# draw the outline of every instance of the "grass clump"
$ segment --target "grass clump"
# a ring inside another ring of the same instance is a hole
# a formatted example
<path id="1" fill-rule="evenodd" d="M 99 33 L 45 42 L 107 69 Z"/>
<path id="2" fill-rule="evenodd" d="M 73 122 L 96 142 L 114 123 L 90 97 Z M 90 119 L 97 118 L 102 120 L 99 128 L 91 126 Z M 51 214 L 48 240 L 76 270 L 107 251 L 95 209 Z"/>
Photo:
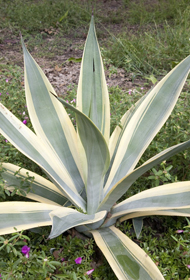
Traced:
<path id="1" fill-rule="evenodd" d="M 178 1 L 174 0 L 164 1 L 156 1 L 152 2 L 144 0 L 142 1 L 126 1 L 127 11 L 126 10 L 127 17 L 126 30 L 122 32 L 111 40 L 106 56 L 111 59 L 114 64 L 119 67 L 122 67 L 129 72 L 134 72 L 141 75 L 154 73 L 159 74 L 163 74 L 171 69 L 180 62 L 183 58 L 189 54 L 190 9 L 190 5 L 188 1 Z"/>
<path id="2" fill-rule="evenodd" d="M 155 21 L 158 23 L 162 23 L 167 20 L 168 21 L 174 20 L 185 11 L 187 6 L 190 2 L 187 0 L 178 1 L 176 0 L 158 0 L 154 1 L 146 0 L 142 0 L 134 1 L 124 0 L 123 2 L 125 7 L 127 8 L 128 20 L 129 23 L 134 24 L 138 24 L 143 25 L 147 24 L 152 23 Z"/>
<path id="3" fill-rule="evenodd" d="M 89 279 L 88 273 L 94 274 L 93 279 L 101 280 L 106 279 L 115 279 L 113 272 L 109 269 L 103 268 L 101 267 L 104 261 L 100 262 L 99 267 L 96 271 L 88 272 L 92 270 L 92 263 L 95 257 L 94 244 L 92 239 L 82 240 L 76 237 L 73 237 L 69 234 L 65 235 L 47 242 L 48 232 L 49 228 L 33 229 L 30 231 L 18 233 L 14 233 L 10 235 L 6 235 L 0 238 L 0 265 L 2 278 L 3 280 L 24 279 L 35 279 L 39 280 L 50 279 L 58 279 L 73 280 L 77 279 L 81 280 L 85 280 Z M 23 246 L 27 246 L 29 256 L 24 255 L 22 251 Z M 112 278 L 105 278 L 101 277 L 101 274 L 103 270 Z M 81 264 L 77 264 L 76 261 L 78 258 L 82 259 Z"/>
<path id="4" fill-rule="evenodd" d="M 80 27 L 82 23 L 83 24 L 89 22 L 90 17 L 88 9 L 88 5 L 83 6 L 79 4 L 81 1 L 77 1 L 61 0 L 62 1 L 54 0 L 56 1 L 48 0 L 39 1 L 29 0 L 25 1 L 23 6 L 23 1 L 19 0 L 13 1 L 10 0 L 6 1 L 0 0 L 1 12 L 3 16 L 3 21 L 1 22 L 1 26 L 5 27 L 7 26 L 21 31 L 24 33 L 32 33 L 38 31 L 38 32 L 46 29 L 51 34 L 53 31 L 49 28 L 60 28 L 67 32 L 72 28 Z"/>

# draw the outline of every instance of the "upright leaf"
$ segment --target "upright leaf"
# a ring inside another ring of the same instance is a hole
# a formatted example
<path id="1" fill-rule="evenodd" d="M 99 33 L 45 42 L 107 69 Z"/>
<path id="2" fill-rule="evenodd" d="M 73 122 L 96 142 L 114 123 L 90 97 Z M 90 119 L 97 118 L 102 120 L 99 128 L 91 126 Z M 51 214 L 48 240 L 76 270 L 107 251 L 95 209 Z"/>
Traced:
<path id="1" fill-rule="evenodd" d="M 77 95 L 77 105 L 78 109 L 88 116 L 94 123 L 99 129 L 108 143 L 109 138 L 110 134 L 110 115 L 109 98 L 107 86 L 105 78 L 104 69 L 102 61 L 99 47 L 95 31 L 94 20 L 93 15 L 92 17 L 83 55 L 80 74 Z"/>

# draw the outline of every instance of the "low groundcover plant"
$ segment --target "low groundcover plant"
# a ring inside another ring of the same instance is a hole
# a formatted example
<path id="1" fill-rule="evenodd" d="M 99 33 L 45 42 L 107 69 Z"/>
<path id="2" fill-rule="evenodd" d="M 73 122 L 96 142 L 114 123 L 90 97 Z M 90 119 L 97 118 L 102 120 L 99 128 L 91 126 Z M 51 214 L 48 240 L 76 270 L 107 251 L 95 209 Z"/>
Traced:
<path id="1" fill-rule="evenodd" d="M 46 174 L 50 180 L 32 172 L 9 163 L 2 163 L 3 171 L 2 175 L 6 186 L 10 191 L 20 184 L 21 180 L 30 176 L 34 178 L 31 183 L 31 187 L 25 196 L 36 202 L 0 202 L 0 235 L 15 232 L 15 226 L 18 231 L 31 228 L 52 225 L 49 238 L 54 238 L 73 227 L 88 236 L 93 236 L 96 243 L 107 259 L 118 279 L 155 280 L 164 279 L 157 267 L 146 253 L 115 226 L 116 221 L 124 221 L 132 218 L 136 235 L 139 236 L 143 225 L 143 217 L 153 215 L 190 216 L 190 181 L 180 182 L 159 186 L 139 193 L 119 203 L 116 203 L 136 180 L 149 169 L 190 146 L 190 140 L 164 150 L 135 169 L 140 158 L 156 134 L 166 121 L 173 109 L 188 75 L 190 68 L 190 55 L 180 63 L 130 109 L 126 112 L 110 137 L 110 113 L 109 96 L 100 52 L 95 32 L 93 16 L 84 50 L 77 94 L 76 108 L 57 96 L 53 88 L 42 71 L 27 50 L 22 39 L 25 67 L 25 86 L 27 106 L 35 134 L 0 103 L 0 133 L 26 156 L 38 164 Z M 65 106 L 76 114 L 76 130 L 66 111 Z"/>

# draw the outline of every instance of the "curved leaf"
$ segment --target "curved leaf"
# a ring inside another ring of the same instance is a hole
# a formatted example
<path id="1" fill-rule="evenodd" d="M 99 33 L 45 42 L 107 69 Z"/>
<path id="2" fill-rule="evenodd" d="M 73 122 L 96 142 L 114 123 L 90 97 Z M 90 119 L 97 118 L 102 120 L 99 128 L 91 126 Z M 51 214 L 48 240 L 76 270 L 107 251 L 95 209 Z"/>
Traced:
<path id="1" fill-rule="evenodd" d="M 181 207 L 176 209 L 162 210 L 148 210 L 139 212 L 135 212 L 121 217 L 119 220 L 121 222 L 125 221 L 125 220 L 143 217 L 150 216 L 158 215 L 163 216 L 177 216 L 186 217 L 190 217 L 190 206 L 188 207 L 184 206 L 186 207 Z"/>
<path id="2" fill-rule="evenodd" d="M 98 213 L 90 215 L 78 212 L 79 211 L 69 208 L 64 207 L 60 207 L 50 212 L 50 216 L 52 220 L 52 229 L 49 238 L 54 238 L 60 235 L 60 234 L 73 227 L 81 225 L 96 223 L 101 220 L 103 224 L 103 222 L 104 218 L 107 213 L 107 211 L 98 212 Z"/>
<path id="3" fill-rule="evenodd" d="M 43 203 L 29 202 L 16 202 L 12 201 L 10 202 L 1 202 L 0 205 L 0 235 L 12 233 L 16 231 L 19 231 L 32 228 L 37 227 L 47 226 L 52 224 L 51 219 L 49 215 L 49 213 L 57 208 L 57 206 Z"/>
<path id="4" fill-rule="evenodd" d="M 171 113 L 175 105 L 190 70 L 190 56 L 188 56 L 163 78 L 149 93 L 132 116 L 126 127 L 118 147 L 117 151 L 105 188 L 105 197 L 117 182 L 132 171 L 142 155 L 156 134 L 163 125 Z"/>
<path id="5" fill-rule="evenodd" d="M 175 145 L 161 152 L 155 156 L 151 158 L 142 165 L 120 180 L 107 194 L 103 200 L 99 208 L 99 210 L 109 210 L 114 204 L 129 188 L 140 176 L 150 169 L 156 165 L 178 153 L 190 147 L 190 140 L 187 141 L 176 145 Z"/>
<path id="6" fill-rule="evenodd" d="M 87 201 L 87 213 L 92 214 L 96 212 L 99 205 L 102 200 L 103 190 L 103 178 L 109 166 L 110 159 L 109 155 L 109 151 L 105 140 L 103 136 L 99 130 L 89 118 L 84 114 L 60 98 L 58 96 L 57 98 L 60 102 L 76 113 L 76 119 L 78 130 L 79 135 L 86 155 L 87 161 L 87 181 L 86 185 Z"/>
<path id="7" fill-rule="evenodd" d="M 148 190 L 143 191 L 129 198 L 114 206 L 111 211 L 112 216 L 107 222 L 106 226 L 112 225 L 119 217 L 125 216 L 125 220 L 128 214 L 132 218 L 143 216 L 145 216 L 144 212 L 151 211 L 152 215 L 154 215 L 154 211 L 159 211 L 166 210 L 166 211 L 175 209 L 186 208 L 190 208 L 190 181 L 181 182 L 173 183 L 156 187 Z M 144 213 L 142 215 L 137 213 Z"/>
<path id="8" fill-rule="evenodd" d="M 59 189 L 73 204 L 79 207 L 85 211 L 86 209 L 86 203 L 83 199 L 78 193 L 66 170 L 63 165 L 61 165 L 48 145 L 39 138 L 25 125 L 19 120 L 8 110 L 0 103 L 0 132 L 7 139 L 20 151 L 25 155 L 35 162 L 47 172 L 52 179 L 56 182 Z"/>

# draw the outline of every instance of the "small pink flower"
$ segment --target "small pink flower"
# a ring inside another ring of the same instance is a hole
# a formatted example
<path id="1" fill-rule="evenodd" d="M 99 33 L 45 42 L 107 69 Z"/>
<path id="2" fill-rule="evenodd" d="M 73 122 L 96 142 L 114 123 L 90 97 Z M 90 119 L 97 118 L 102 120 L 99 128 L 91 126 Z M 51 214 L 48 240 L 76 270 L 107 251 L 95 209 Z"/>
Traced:
<path id="1" fill-rule="evenodd" d="M 9 95 L 8 91 L 6 94 Z"/>
<path id="2" fill-rule="evenodd" d="M 190 265 L 188 265 L 187 266 L 190 270 Z"/>
<path id="3" fill-rule="evenodd" d="M 3 93 L 0 93 L 0 97 L 2 94 Z"/>
<path id="4" fill-rule="evenodd" d="M 128 95 L 131 95 L 132 91 L 127 92 L 130 94 Z"/>
<path id="5" fill-rule="evenodd" d="M 62 258 L 61 261 L 63 262 L 65 259 L 66 258 Z"/>
<path id="6" fill-rule="evenodd" d="M 23 124 L 27 124 L 27 120 L 23 120 Z"/>
<path id="7" fill-rule="evenodd" d="M 183 233 L 185 231 L 183 230 L 177 230 L 176 233 Z"/>
<path id="8" fill-rule="evenodd" d="M 29 255 L 30 247 L 29 247 L 26 245 L 24 245 L 21 250 L 21 252 L 26 256 L 24 257 L 29 258 Z"/>
<path id="9" fill-rule="evenodd" d="M 70 103 L 68 102 L 70 101 L 66 100 L 67 103 Z"/>
<path id="10" fill-rule="evenodd" d="M 8 82 L 8 79 L 6 79 L 6 82 Z"/>
<path id="11" fill-rule="evenodd" d="M 74 99 L 69 103 L 73 103 L 74 102 L 75 104 L 76 100 Z"/>
<path id="12" fill-rule="evenodd" d="M 88 271 L 87 270 L 86 274 L 89 275 L 95 270 L 93 269 L 92 269 Z"/>
<path id="13" fill-rule="evenodd" d="M 143 88 L 145 87 L 141 87 L 141 90 L 145 89 Z"/>
<path id="14" fill-rule="evenodd" d="M 8 141 L 6 138 L 5 140 L 6 144 Z"/>
<path id="15" fill-rule="evenodd" d="M 82 259 L 83 258 L 79 257 L 75 259 L 75 263 L 77 264 L 81 264 L 82 260 Z"/>

